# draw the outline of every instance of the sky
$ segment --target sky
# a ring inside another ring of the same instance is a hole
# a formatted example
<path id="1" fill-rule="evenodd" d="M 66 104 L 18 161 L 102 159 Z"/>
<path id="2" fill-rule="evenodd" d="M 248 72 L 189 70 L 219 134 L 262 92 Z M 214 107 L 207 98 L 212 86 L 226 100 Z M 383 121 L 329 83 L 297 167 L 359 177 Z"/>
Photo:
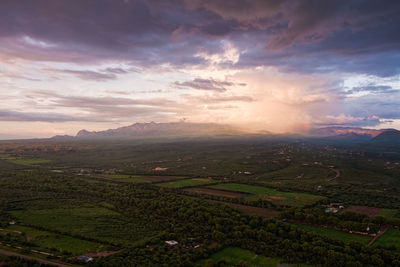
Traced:
<path id="1" fill-rule="evenodd" d="M 400 1 L 395 0 L 197 0 L 43 0 L 0 0 L 0 139 L 73 135 L 81 129 L 101 130 L 129 125 L 138 122 L 210 122 L 235 125 L 254 131 L 263 130 L 278 133 L 307 133 L 315 127 L 339 126 L 373 128 L 400 128 L 400 10 Z"/>

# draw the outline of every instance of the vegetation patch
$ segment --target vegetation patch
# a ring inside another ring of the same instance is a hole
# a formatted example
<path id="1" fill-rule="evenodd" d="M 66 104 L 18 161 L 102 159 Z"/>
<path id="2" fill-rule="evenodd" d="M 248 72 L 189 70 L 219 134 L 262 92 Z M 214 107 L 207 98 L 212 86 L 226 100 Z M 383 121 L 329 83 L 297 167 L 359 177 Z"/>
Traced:
<path id="1" fill-rule="evenodd" d="M 235 198 L 239 198 L 244 197 L 249 195 L 246 193 L 236 192 L 232 192 L 224 190 L 220 190 L 208 188 L 194 187 L 195 188 L 189 188 L 184 190 L 188 192 L 195 193 L 209 195 L 222 197 Z"/>
<path id="2" fill-rule="evenodd" d="M 216 182 L 211 179 L 206 178 L 202 179 L 196 178 L 192 178 L 194 179 L 189 179 L 179 180 L 163 183 L 158 184 L 158 186 L 170 188 L 180 188 L 187 187 L 204 185 Z"/>
<path id="3" fill-rule="evenodd" d="M 226 190 L 230 191 L 246 193 L 251 194 L 245 197 L 246 200 L 254 201 L 262 199 L 267 200 L 277 205 L 294 206 L 300 206 L 309 205 L 314 203 L 325 198 L 325 197 L 303 193 L 296 193 L 279 191 L 275 189 L 265 187 L 233 183 L 222 183 L 224 184 L 213 185 L 209 186 L 209 188 L 221 190 Z"/>
<path id="4" fill-rule="evenodd" d="M 234 203 L 209 200 L 212 202 L 220 203 L 226 205 L 243 213 L 249 215 L 253 215 L 263 217 L 265 218 L 278 217 L 279 213 L 278 211 L 271 209 L 267 208 L 253 207 L 251 206 Z"/>
<path id="5" fill-rule="evenodd" d="M 366 215 L 369 217 L 374 217 L 378 215 L 381 211 L 381 208 L 372 207 L 364 206 L 360 206 L 352 205 L 345 209 L 345 211 L 348 211 L 357 213 Z"/>
<path id="6" fill-rule="evenodd" d="M 143 179 L 139 176 L 123 174 L 106 174 L 102 176 L 108 179 L 110 179 L 123 182 L 132 183 L 149 183 L 150 181 Z"/>
<path id="7" fill-rule="evenodd" d="M 304 230 L 315 233 L 319 235 L 329 237 L 329 238 L 339 240 L 347 243 L 350 242 L 356 242 L 367 245 L 370 242 L 372 238 L 368 236 L 365 236 L 356 234 L 352 234 L 336 230 L 319 227 L 301 224 L 297 224 L 293 223 L 291 224 L 293 225 Z"/>
<path id="8" fill-rule="evenodd" d="M 385 247 L 394 247 L 398 249 L 400 249 L 400 230 L 398 230 L 390 228 L 381 236 L 374 242 L 373 246 L 376 247 L 380 247 L 378 246 Z"/>
<path id="9" fill-rule="evenodd" d="M 137 176 L 141 178 L 140 179 L 155 183 L 158 182 L 166 182 L 171 181 L 178 180 L 186 178 L 187 177 L 179 176 Z"/>
<path id="10" fill-rule="evenodd" d="M 383 208 L 385 209 L 381 209 L 379 213 L 375 216 L 380 216 L 388 218 L 400 218 L 400 211 L 396 209 L 387 209 Z"/>
<path id="11" fill-rule="evenodd" d="M 208 259 L 199 261 L 196 265 L 199 266 L 215 266 L 211 264 L 215 264 L 217 266 L 241 266 L 264 267 L 274 267 L 279 266 L 282 260 L 278 258 L 273 258 L 267 257 L 260 255 L 255 254 L 255 253 L 248 250 L 233 247 L 229 247 L 222 250 L 211 255 Z M 285 265 L 283 266 L 293 266 L 291 265 Z"/>
<path id="12" fill-rule="evenodd" d="M 65 252 L 70 253 L 74 255 L 78 255 L 93 251 L 105 250 L 106 246 L 102 244 L 97 243 L 85 240 L 78 239 L 73 237 L 59 234 L 52 233 L 47 231 L 35 229 L 35 228 L 17 225 L 13 225 L 5 229 L 11 231 L 15 233 L 19 233 L 27 241 L 31 243 L 35 246 L 35 249 L 40 251 L 45 250 L 56 250 L 60 252 Z"/>
<path id="13" fill-rule="evenodd" d="M 39 158 L 15 158 L 17 159 L 13 159 L 12 162 L 21 165 L 30 166 L 47 163 L 51 162 L 51 160 Z"/>
<path id="14" fill-rule="evenodd" d="M 133 243 L 154 235 L 156 231 L 156 227 L 150 223 L 139 218 L 128 218 L 114 211 L 96 205 L 81 202 L 63 201 L 31 201 L 27 206 L 22 209 L 10 211 L 12 215 L 17 218 L 17 221 L 23 224 L 68 234 L 74 236 L 83 237 L 100 241 L 109 242 L 116 244 L 133 244 Z"/>

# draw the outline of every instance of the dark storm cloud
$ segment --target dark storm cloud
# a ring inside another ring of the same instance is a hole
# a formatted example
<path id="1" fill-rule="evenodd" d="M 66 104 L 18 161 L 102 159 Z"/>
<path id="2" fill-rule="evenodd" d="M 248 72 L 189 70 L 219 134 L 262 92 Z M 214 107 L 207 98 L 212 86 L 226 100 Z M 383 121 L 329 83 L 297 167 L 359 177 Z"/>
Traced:
<path id="1" fill-rule="evenodd" d="M 394 90 L 391 86 L 375 85 L 366 85 L 368 86 L 364 86 L 352 87 L 351 90 L 346 91 L 346 93 L 351 94 L 359 92 L 378 93 L 392 93 L 400 91 L 395 89 Z"/>
<path id="2" fill-rule="evenodd" d="M 386 76 L 396 75 L 400 72 L 398 64 L 400 41 L 399 29 L 400 25 L 400 1 L 394 0 L 381 1 L 375 0 L 338 0 L 334 1 L 304 0 L 293 1 L 285 0 L 148 0 L 82 0 L 78 1 L 62 0 L 39 0 L 35 1 L 5 0 L 0 2 L 0 53 L 15 57 L 21 57 L 33 60 L 39 60 L 73 62 L 92 62 L 110 60 L 121 60 L 142 66 L 149 66 L 165 63 L 181 67 L 206 64 L 207 60 L 198 56 L 199 51 L 212 54 L 221 52 L 221 40 L 225 39 L 233 43 L 242 53 L 236 67 L 261 66 L 278 66 L 290 71 L 304 72 L 327 71 L 340 71 L 364 73 Z M 121 73 L 110 72 L 107 74 L 81 73 L 81 78 L 110 79 Z"/>
<path id="3" fill-rule="evenodd" d="M 174 85 L 181 88 L 190 88 L 198 90 L 212 91 L 223 92 L 227 90 L 227 87 L 234 85 L 234 83 L 225 81 L 219 81 L 211 79 L 203 79 L 197 78 L 191 81 L 179 82 L 175 82 Z"/>

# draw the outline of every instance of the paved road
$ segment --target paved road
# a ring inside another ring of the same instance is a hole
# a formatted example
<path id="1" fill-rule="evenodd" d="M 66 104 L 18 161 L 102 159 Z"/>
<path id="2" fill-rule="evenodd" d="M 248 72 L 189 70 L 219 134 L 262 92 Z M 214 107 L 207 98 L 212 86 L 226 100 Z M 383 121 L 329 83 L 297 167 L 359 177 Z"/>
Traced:
<path id="1" fill-rule="evenodd" d="M 17 253 L 0 249 L 0 254 L 8 256 L 13 256 L 21 258 L 38 262 L 42 264 L 46 264 L 55 266 L 64 267 L 71 267 L 71 265 L 67 265 L 50 261 L 33 257 L 24 255 Z"/>

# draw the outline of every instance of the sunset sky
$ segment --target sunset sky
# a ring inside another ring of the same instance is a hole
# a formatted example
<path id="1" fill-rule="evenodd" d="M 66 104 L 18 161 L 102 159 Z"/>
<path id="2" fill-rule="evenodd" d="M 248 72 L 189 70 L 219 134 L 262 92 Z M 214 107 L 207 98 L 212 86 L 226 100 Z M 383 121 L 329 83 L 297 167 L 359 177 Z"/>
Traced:
<path id="1" fill-rule="evenodd" d="M 378 0 L 297 0 L 145 0 L 78 0 L 0 0 L 0 138 L 47 137 L 66 134 L 74 135 L 79 129 L 98 130 L 121 127 L 137 122 L 171 122 L 184 120 L 191 122 L 212 122 L 237 125 L 254 130 L 307 133 L 311 128 L 334 125 L 373 128 L 400 128 L 400 1 Z"/>

